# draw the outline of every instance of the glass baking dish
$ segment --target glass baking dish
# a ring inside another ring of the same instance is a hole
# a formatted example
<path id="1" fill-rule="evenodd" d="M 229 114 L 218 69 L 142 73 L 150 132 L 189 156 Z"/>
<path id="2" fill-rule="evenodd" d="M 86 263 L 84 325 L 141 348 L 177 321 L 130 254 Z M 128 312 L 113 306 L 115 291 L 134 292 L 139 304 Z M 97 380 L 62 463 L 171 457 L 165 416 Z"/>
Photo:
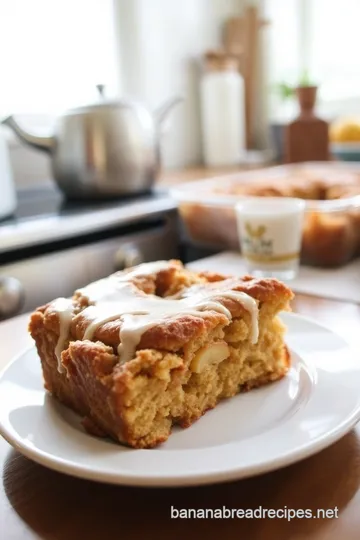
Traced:
<path id="1" fill-rule="evenodd" d="M 220 249 L 240 249 L 234 208 L 237 201 L 244 195 L 238 192 L 249 188 L 263 191 L 263 196 L 279 196 L 276 190 L 281 189 L 285 196 L 293 196 L 306 199 L 306 210 L 303 228 L 301 261 L 305 264 L 326 267 L 335 267 L 343 265 L 360 254 L 360 164 L 344 163 L 313 162 L 294 165 L 278 166 L 187 183 L 172 189 L 171 194 L 177 203 L 187 237 L 195 245 Z M 314 200 L 315 195 L 323 195 L 321 185 L 326 185 L 329 194 L 346 188 L 352 195 L 337 199 Z"/>

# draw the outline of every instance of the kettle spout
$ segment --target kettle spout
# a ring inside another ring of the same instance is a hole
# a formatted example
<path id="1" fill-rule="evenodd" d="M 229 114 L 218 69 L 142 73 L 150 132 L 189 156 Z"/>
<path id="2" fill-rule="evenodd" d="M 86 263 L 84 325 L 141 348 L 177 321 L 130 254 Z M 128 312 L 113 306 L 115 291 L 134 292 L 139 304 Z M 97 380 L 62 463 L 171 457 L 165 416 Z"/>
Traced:
<path id="1" fill-rule="evenodd" d="M 155 109 L 154 115 L 155 121 L 158 126 L 160 126 L 165 119 L 172 108 L 178 104 L 183 101 L 183 97 L 177 96 L 172 98 L 168 100 L 156 110 Z"/>
<path id="2" fill-rule="evenodd" d="M 11 115 L 1 119 L 0 123 L 8 126 L 18 136 L 20 140 L 29 145 L 33 147 L 50 153 L 54 145 L 54 137 L 46 137 L 38 136 L 34 134 L 30 133 L 22 128 L 20 126 L 16 121 L 12 115 Z"/>

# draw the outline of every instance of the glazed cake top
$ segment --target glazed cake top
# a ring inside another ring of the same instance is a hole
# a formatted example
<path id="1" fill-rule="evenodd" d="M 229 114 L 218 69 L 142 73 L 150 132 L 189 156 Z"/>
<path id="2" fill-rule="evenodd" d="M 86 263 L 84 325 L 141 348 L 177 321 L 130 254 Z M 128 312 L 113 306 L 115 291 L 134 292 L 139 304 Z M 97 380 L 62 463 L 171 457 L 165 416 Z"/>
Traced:
<path id="1" fill-rule="evenodd" d="M 92 339 L 98 327 L 113 320 L 122 319 L 120 330 L 118 352 L 121 363 L 131 360 L 144 332 L 168 319 L 174 319 L 184 316 L 203 317 L 212 312 L 222 313 L 230 322 L 232 318 L 231 312 L 224 304 L 224 300 L 232 300 L 242 305 L 251 314 L 251 342 L 256 344 L 258 337 L 258 306 L 256 300 L 244 292 L 231 289 L 232 281 L 224 280 L 214 284 L 199 284 L 187 289 L 181 293 L 171 297 L 162 297 L 151 294 L 146 294 L 133 283 L 134 278 L 153 274 L 168 268 L 171 263 L 163 261 L 138 265 L 129 272 L 118 273 L 93 283 L 77 291 L 78 295 L 87 299 L 90 305 L 83 310 L 81 315 L 89 321 L 82 339 Z M 56 352 L 61 367 L 60 358 L 69 334 L 69 329 L 73 316 L 73 305 L 71 300 L 59 299 L 53 303 L 53 310 L 57 312 L 60 318 L 60 334 Z"/>
<path id="2" fill-rule="evenodd" d="M 201 333 L 219 325 L 226 326 L 235 317 L 246 317 L 249 332 L 248 339 L 255 344 L 258 338 L 258 315 L 260 306 L 265 305 L 272 317 L 281 309 L 286 309 L 293 295 L 291 290 L 276 279 L 258 279 L 248 276 L 237 278 L 208 273 L 198 273 L 185 269 L 180 261 L 160 261 L 153 263 L 147 263 L 112 275 L 76 291 L 72 299 L 60 298 L 38 310 L 46 327 L 57 335 L 56 353 L 60 370 L 62 370 L 61 357 L 62 351 L 68 347 L 69 341 L 85 340 L 98 341 L 118 351 L 119 362 L 123 363 L 134 358 L 136 349 L 157 349 L 177 351 Z"/>

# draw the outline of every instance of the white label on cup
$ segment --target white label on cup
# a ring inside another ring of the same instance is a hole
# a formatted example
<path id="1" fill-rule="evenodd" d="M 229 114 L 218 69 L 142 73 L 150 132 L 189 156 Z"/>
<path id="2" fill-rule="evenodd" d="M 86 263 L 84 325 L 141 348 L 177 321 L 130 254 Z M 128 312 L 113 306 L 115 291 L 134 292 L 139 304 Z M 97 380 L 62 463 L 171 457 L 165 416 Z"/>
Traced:
<path id="1" fill-rule="evenodd" d="M 301 245 L 301 231 L 302 217 L 301 213 L 270 216 L 268 214 L 266 217 L 258 215 L 254 216 L 246 215 L 239 216 L 239 229 L 242 252 L 247 259 L 254 262 L 281 263 L 298 259 Z"/>

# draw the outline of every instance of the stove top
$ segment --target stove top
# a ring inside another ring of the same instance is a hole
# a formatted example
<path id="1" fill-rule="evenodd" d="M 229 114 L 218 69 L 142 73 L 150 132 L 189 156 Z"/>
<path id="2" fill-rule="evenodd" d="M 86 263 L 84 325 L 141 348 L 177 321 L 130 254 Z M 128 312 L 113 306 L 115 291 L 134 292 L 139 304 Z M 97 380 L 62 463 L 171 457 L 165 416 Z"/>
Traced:
<path id="1" fill-rule="evenodd" d="M 24 190 L 19 190 L 17 194 L 17 207 L 15 213 L 10 217 L 0 221 L 0 226 L 5 225 L 14 224 L 20 221 L 42 218 L 52 216 L 72 216 L 107 209 L 123 207 L 135 202 L 142 202 L 164 197 L 165 191 L 155 189 L 154 191 L 139 195 L 135 195 L 118 198 L 95 200 L 68 200 L 54 187 L 41 187 L 37 188 Z"/>
<path id="2" fill-rule="evenodd" d="M 12 217 L 0 221 L 0 253 L 16 249 L 92 233 L 118 226 L 124 226 L 144 220 L 151 216 L 175 209 L 177 205 L 169 196 L 165 190 L 157 189 L 145 194 L 116 199 L 95 201 L 91 200 L 84 201 L 66 200 L 56 188 L 48 187 L 42 187 L 18 191 L 18 203 L 16 211 Z"/>

